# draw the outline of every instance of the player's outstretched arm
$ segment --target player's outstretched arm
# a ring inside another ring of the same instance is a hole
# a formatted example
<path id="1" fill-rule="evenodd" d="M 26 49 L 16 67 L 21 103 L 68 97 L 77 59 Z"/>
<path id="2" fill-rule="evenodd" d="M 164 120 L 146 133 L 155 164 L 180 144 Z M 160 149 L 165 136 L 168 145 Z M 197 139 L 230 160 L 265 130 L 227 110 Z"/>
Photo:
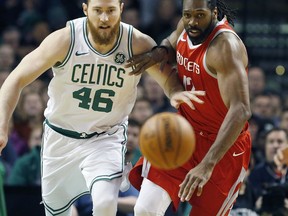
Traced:
<path id="1" fill-rule="evenodd" d="M 156 46 L 152 47 L 150 51 L 141 54 L 135 55 L 131 58 L 127 60 L 127 63 L 125 67 L 127 68 L 132 67 L 132 71 L 128 74 L 133 75 L 139 75 L 143 73 L 149 68 L 154 65 L 158 63 L 161 63 L 161 69 L 167 63 L 168 59 L 168 49 L 164 46 Z"/>
<path id="2" fill-rule="evenodd" d="M 154 78 L 164 91 L 167 97 L 170 99 L 171 105 L 178 109 L 181 103 L 186 103 L 194 110 L 193 102 L 200 103 L 204 102 L 197 96 L 204 96 L 206 92 L 200 91 L 185 91 L 183 86 L 178 77 L 176 69 L 171 64 L 167 64 L 163 65 L 162 71 L 160 73 L 161 67 L 161 63 L 150 64 L 152 63 L 148 61 L 142 61 L 139 74 L 145 71 Z M 156 45 L 155 41 L 149 36 L 135 29 L 133 37 L 133 43 L 132 45 L 133 49 L 133 53 L 139 56 L 143 53 L 146 53 Z M 137 74 L 139 73 L 134 73 L 132 70 L 132 74 Z"/>
<path id="3" fill-rule="evenodd" d="M 205 96 L 205 91 L 194 91 L 196 90 L 186 91 L 184 88 L 178 76 L 176 68 L 169 64 L 166 64 L 160 73 L 159 72 L 160 68 L 160 64 L 159 63 L 147 69 L 147 73 L 154 78 L 164 91 L 165 94 L 170 100 L 171 105 L 177 109 L 179 108 L 180 104 L 185 103 L 192 109 L 195 109 L 193 103 L 199 103 L 201 104 L 205 102 L 199 98 Z"/>
<path id="4" fill-rule="evenodd" d="M 150 67 L 156 64 L 160 63 L 160 71 L 162 71 L 165 65 L 165 64 L 170 63 L 170 64 L 175 62 L 176 60 L 175 49 L 178 37 L 179 37 L 184 28 L 182 21 L 181 19 L 178 24 L 177 29 L 170 34 L 170 35 L 161 42 L 161 45 L 157 46 L 155 42 L 153 46 L 148 46 L 149 48 L 144 52 L 142 51 L 138 53 L 133 53 L 134 55 L 133 57 L 127 60 L 126 68 L 132 67 L 132 70 L 129 75 L 138 75 L 142 73 L 148 69 Z M 142 47 L 141 46 L 145 44 L 145 42 L 143 43 L 142 44 L 140 40 L 136 40 L 137 45 L 138 46 Z M 139 35 L 140 32 L 137 31 L 136 35 Z"/>
<path id="5" fill-rule="evenodd" d="M 8 138 L 8 124 L 14 110 L 19 99 L 22 89 L 26 86 L 32 82 L 51 67 L 57 63 L 62 61 L 65 57 L 68 51 L 70 43 L 70 31 L 68 26 L 51 34 L 40 44 L 40 46 L 23 58 L 19 64 L 11 73 L 7 78 L 3 84 L 0 91 L 0 154 L 6 145 Z"/>

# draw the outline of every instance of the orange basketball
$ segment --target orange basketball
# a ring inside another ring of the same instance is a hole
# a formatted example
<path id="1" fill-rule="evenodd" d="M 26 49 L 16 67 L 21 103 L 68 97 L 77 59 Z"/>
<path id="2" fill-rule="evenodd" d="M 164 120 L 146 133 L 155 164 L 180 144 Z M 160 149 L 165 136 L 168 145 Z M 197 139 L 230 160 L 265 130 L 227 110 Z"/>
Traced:
<path id="1" fill-rule="evenodd" d="M 193 153 L 195 149 L 195 136 L 194 131 L 192 127 L 185 118 L 178 114 L 174 113 L 164 112 L 155 115 L 149 118 L 144 124 L 141 129 L 139 139 L 139 143 L 141 152 L 152 165 L 160 169 L 169 170 L 174 169 L 182 165 L 189 160 Z"/>

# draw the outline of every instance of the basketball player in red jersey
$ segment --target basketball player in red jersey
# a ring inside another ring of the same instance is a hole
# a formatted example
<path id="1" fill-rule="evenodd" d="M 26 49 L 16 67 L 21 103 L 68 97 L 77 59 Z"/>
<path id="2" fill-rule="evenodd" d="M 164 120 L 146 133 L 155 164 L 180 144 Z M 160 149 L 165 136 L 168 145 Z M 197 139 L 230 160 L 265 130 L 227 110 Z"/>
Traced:
<path id="1" fill-rule="evenodd" d="M 178 107 L 179 113 L 191 123 L 196 133 L 196 150 L 192 157 L 185 165 L 174 170 L 168 171 L 159 170 L 149 164 L 145 159 L 141 158 L 130 173 L 130 182 L 141 191 L 135 207 L 135 216 L 156 216 L 163 215 L 171 202 L 177 207 L 180 201 L 188 201 L 192 205 L 191 216 L 209 216 L 228 215 L 237 197 L 239 188 L 244 178 L 250 158 L 251 141 L 247 121 L 251 115 L 249 100 L 247 71 L 248 59 L 245 46 L 229 24 L 233 24 L 233 13 L 222 0 L 183 0 L 183 16 L 176 30 L 167 38 L 163 41 L 161 46 L 144 55 L 138 56 L 130 60 L 126 66 L 137 66 L 131 74 L 138 74 L 156 62 L 166 61 L 168 57 L 167 53 L 175 50 L 179 77 L 187 91 L 196 90 L 202 90 L 206 92 L 206 96 L 200 97 L 204 102 L 203 104 L 194 104 L 194 110 L 183 103 Z"/>

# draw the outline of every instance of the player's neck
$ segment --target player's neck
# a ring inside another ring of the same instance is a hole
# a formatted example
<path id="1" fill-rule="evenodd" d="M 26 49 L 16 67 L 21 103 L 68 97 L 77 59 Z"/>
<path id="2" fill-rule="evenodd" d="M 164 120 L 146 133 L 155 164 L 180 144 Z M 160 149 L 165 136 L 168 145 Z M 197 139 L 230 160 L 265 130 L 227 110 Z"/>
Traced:
<path id="1" fill-rule="evenodd" d="M 104 54 L 108 53 L 111 49 L 112 50 L 116 43 L 117 39 L 118 38 L 115 38 L 112 43 L 106 44 L 93 43 L 95 42 L 92 43 L 93 46 L 99 53 Z"/>
<path id="2" fill-rule="evenodd" d="M 115 45 L 117 41 L 117 37 L 113 38 L 109 43 L 105 44 L 98 43 L 93 40 L 93 38 L 88 36 L 90 42 L 94 49 L 98 51 L 99 53 L 104 54 L 108 53 L 111 49 L 112 50 Z"/>

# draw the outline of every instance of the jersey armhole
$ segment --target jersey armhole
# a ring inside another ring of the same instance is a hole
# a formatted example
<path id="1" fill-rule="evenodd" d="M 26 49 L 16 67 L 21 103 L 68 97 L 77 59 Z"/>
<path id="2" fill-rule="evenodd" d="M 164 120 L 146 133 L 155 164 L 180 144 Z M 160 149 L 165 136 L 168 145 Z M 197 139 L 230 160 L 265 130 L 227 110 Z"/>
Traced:
<path id="1" fill-rule="evenodd" d="M 209 69 L 206 63 L 207 53 L 207 49 L 204 54 L 203 61 L 203 65 L 207 73 L 212 77 L 216 79 L 217 79 L 217 74 L 212 73 Z"/>
<path id="2" fill-rule="evenodd" d="M 203 61 L 203 63 L 204 67 L 208 74 L 216 79 L 217 79 L 217 74 L 212 73 L 209 69 L 206 63 L 207 53 L 208 49 L 207 49 L 204 54 Z M 229 32 L 233 34 L 239 39 L 241 40 L 239 36 L 233 31 L 229 29 L 223 29 L 221 30 L 220 30 L 217 32 L 216 33 L 213 37 L 209 44 L 210 45 L 215 38 L 220 34 L 224 32 Z"/>
<path id="3" fill-rule="evenodd" d="M 128 53 L 130 59 L 133 55 L 132 46 L 133 27 L 130 25 L 129 26 L 128 33 L 128 44 L 127 42 L 128 48 Z"/>
<path id="4" fill-rule="evenodd" d="M 132 41 L 133 39 L 133 26 L 131 25 L 129 25 L 128 32 L 128 42 L 127 44 L 128 48 L 127 46 L 128 50 L 128 57 L 129 59 L 133 57 Z M 135 67 L 136 66 L 132 66 L 133 70 Z"/>
<path id="5" fill-rule="evenodd" d="M 62 63 L 61 63 L 52 67 L 56 68 L 59 68 L 64 66 L 68 61 L 72 53 L 75 43 L 75 26 L 73 22 L 74 21 L 69 21 L 68 23 L 70 26 L 70 33 L 71 39 L 69 49 L 67 54 Z"/>

